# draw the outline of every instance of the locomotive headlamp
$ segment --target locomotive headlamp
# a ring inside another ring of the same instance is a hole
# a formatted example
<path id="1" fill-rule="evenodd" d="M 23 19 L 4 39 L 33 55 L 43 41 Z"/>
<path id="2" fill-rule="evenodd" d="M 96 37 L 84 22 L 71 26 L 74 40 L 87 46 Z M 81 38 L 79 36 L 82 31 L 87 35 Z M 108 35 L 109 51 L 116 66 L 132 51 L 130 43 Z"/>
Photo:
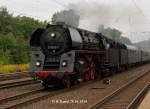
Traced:
<path id="1" fill-rule="evenodd" d="M 84 61 L 80 60 L 79 62 L 82 66 L 84 63 Z"/>
<path id="2" fill-rule="evenodd" d="M 62 67 L 66 67 L 67 65 L 67 61 L 63 61 L 62 63 Z"/>
<path id="3" fill-rule="evenodd" d="M 39 61 L 38 61 L 35 63 L 37 67 L 40 67 L 41 66 L 41 62 Z"/>
<path id="4" fill-rule="evenodd" d="M 57 35 L 55 33 L 51 33 L 51 37 L 53 38 Z"/>

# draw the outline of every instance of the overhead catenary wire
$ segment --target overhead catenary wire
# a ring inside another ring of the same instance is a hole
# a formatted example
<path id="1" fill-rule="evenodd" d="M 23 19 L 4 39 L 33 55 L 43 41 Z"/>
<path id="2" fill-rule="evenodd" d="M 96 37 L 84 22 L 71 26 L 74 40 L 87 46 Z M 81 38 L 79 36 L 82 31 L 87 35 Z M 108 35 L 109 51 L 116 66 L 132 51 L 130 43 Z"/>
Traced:
<path id="1" fill-rule="evenodd" d="M 52 0 L 52 1 L 61 6 L 65 8 L 70 9 L 67 5 L 64 4 L 59 1 L 55 0 Z"/>
<path id="2" fill-rule="evenodd" d="M 131 0 L 136 8 L 141 14 L 145 19 L 149 25 L 150 23 L 150 22 L 148 18 L 146 18 L 148 17 L 144 15 L 146 14 L 144 14 L 142 9 L 138 6 L 135 0 Z"/>
<path id="3" fill-rule="evenodd" d="M 148 23 L 149 25 L 150 23 L 150 22 L 143 12 L 140 8 L 136 3 L 135 0 L 132 0 L 132 2 L 133 2 L 135 6 L 142 15 L 146 20 Z M 20 11 L 13 10 L 12 12 L 18 13 L 18 14 L 32 17 L 39 19 L 41 19 L 41 17 L 29 14 L 22 12 L 18 12 Z M 69 9 L 69 7 L 63 3 L 57 0 L 49 0 L 52 1 L 61 6 L 65 8 Z M 116 20 L 116 24 L 120 19 L 121 18 L 116 18 L 115 22 Z M 128 19 L 130 19 L 129 21 L 131 24 L 131 18 Z M 9 3 L 11 2 L 10 0 Z M 4 0 L 2 0 L 2 1 L 3 1 Z M 40 0 L 38 0 L 38 1 L 39 1 Z"/>

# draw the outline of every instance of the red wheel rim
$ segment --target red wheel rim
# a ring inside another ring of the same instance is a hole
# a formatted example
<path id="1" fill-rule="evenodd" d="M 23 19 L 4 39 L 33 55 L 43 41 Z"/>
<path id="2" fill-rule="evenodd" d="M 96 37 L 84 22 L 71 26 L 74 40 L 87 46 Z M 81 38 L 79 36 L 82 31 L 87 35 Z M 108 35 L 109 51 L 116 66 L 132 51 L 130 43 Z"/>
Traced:
<path id="1" fill-rule="evenodd" d="M 66 88 L 70 88 L 71 86 L 71 82 L 68 80 L 66 80 L 65 83 Z"/>
<path id="2" fill-rule="evenodd" d="M 81 78 L 82 83 L 85 79 L 85 76 L 83 74 L 81 77 Z"/>
<path id="3" fill-rule="evenodd" d="M 71 86 L 71 81 L 69 79 L 65 79 L 63 83 L 65 84 L 63 85 L 67 88 L 70 88 Z"/>
<path id="4" fill-rule="evenodd" d="M 85 75 L 85 80 L 88 81 L 90 80 L 90 76 L 89 72 L 86 72 Z"/>

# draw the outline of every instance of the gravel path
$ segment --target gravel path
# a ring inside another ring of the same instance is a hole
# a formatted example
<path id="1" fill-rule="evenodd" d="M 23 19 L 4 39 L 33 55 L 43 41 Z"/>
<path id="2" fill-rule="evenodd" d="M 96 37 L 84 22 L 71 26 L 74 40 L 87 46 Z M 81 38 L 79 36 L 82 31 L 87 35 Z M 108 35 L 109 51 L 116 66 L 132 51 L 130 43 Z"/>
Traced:
<path id="1" fill-rule="evenodd" d="M 19 108 L 20 109 L 56 109 L 85 109 L 90 106 L 90 105 L 95 103 L 96 101 L 101 99 L 110 93 L 114 90 L 118 88 L 125 83 L 141 73 L 142 72 L 150 70 L 150 65 L 146 65 L 144 66 L 124 72 L 120 74 L 110 77 L 108 78 L 111 80 L 111 84 L 109 85 L 103 84 L 103 82 L 102 80 L 95 83 L 84 86 L 82 88 L 76 89 L 75 90 L 60 94 L 49 98 L 41 101 L 39 101 L 33 104 L 31 104 L 25 107 Z"/>

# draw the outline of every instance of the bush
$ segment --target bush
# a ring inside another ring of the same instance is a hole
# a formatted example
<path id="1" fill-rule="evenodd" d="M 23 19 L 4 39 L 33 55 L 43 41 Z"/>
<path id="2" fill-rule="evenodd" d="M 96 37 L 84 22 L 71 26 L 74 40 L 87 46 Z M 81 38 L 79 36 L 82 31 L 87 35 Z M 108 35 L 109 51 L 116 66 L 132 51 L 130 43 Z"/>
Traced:
<path id="1" fill-rule="evenodd" d="M 29 64 L 16 64 L 12 65 L 0 65 L 0 73 L 12 73 L 19 72 L 28 71 L 29 67 Z"/>

